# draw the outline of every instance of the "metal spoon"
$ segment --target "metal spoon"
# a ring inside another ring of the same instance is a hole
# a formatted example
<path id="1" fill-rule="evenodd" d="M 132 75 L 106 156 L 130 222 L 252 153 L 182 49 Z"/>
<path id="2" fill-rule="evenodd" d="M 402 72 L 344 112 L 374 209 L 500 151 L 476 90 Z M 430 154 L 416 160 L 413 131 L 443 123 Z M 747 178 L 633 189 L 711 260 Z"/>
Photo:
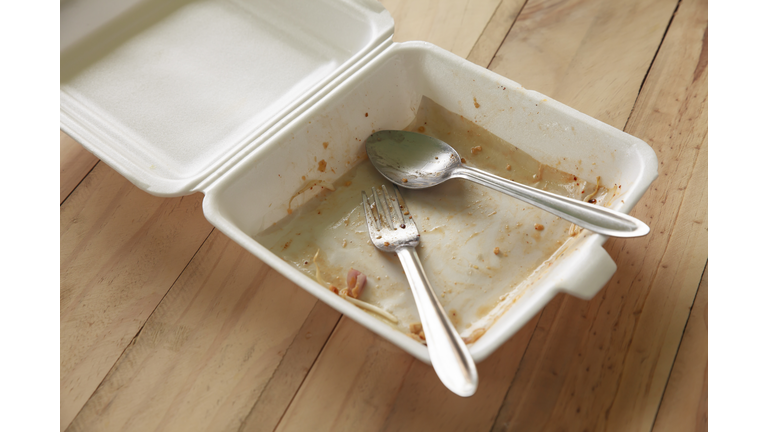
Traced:
<path id="1" fill-rule="evenodd" d="M 414 132 L 386 130 L 374 133 L 366 141 L 366 149 L 369 159 L 380 173 L 389 180 L 399 186 L 412 189 L 426 188 L 440 184 L 451 178 L 461 178 L 475 182 L 524 201 L 598 234 L 616 237 L 636 237 L 648 234 L 650 230 L 646 224 L 635 218 L 611 209 L 587 203 L 530 187 L 462 164 L 460 155 L 448 144 L 438 139 Z"/>

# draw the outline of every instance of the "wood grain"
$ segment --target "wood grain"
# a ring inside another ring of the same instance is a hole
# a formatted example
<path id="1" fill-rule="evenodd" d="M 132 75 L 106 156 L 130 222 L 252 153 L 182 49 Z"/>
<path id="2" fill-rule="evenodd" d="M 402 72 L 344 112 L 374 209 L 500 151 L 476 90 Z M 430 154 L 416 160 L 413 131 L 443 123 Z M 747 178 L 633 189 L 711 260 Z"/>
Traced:
<path id="1" fill-rule="evenodd" d="M 529 0 L 490 65 L 490 69 L 515 81 L 525 87 L 539 92 L 620 129 L 624 127 L 647 71 L 678 1 L 669 0 Z"/>
<path id="2" fill-rule="evenodd" d="M 407 430 L 488 430 L 498 410 L 499 404 L 538 319 L 537 315 L 514 337 L 478 366 L 480 380 L 478 392 L 472 398 L 461 398 L 448 391 L 439 380 L 431 367 L 422 363 L 395 346 L 347 319 L 342 319 L 279 425 L 277 431 L 335 431 L 376 430 L 398 431 Z"/>
<path id="3" fill-rule="evenodd" d="M 202 215 L 200 195 L 171 199 L 157 198 L 139 190 L 105 164 L 98 164 L 61 206 L 60 216 L 61 274 L 60 297 L 60 333 L 61 349 L 60 368 L 61 428 L 65 429 L 85 403 L 166 293 L 212 229 Z"/>
<path id="4" fill-rule="evenodd" d="M 659 158 L 660 176 L 633 213 L 642 220 L 650 222 L 652 234 L 640 239 L 608 241 L 607 248 L 618 265 L 618 272 L 599 296 L 587 303 L 567 297 L 548 306 L 559 310 L 552 321 L 540 320 L 546 331 L 532 341 L 493 430 L 650 430 L 707 257 L 707 79 L 706 46 L 707 10 L 705 1 L 695 0 L 682 3 L 650 72 L 627 128 L 628 132 L 645 140 L 654 147 Z"/>
<path id="5" fill-rule="evenodd" d="M 356 421 L 363 421 L 372 429 L 405 430 L 417 424 L 430 430 L 439 430 L 444 427 L 450 430 L 481 430 L 490 428 L 500 406 L 493 395 L 509 386 L 515 376 L 516 366 L 531 333 L 521 332 L 503 349 L 494 354 L 494 363 L 489 359 L 479 365 L 481 381 L 477 395 L 467 401 L 454 401 L 440 385 L 427 366 L 403 360 L 401 352 L 382 348 L 382 342 L 365 329 L 348 320 L 343 319 L 283 418 L 278 430 L 301 430 L 311 424 L 319 430 L 343 430 L 354 427 Z M 603 34 L 606 45 L 635 44 L 633 40 L 621 37 L 636 37 L 631 33 L 618 33 Z M 594 104 L 603 103 L 626 104 L 626 107 L 609 107 L 629 114 L 634 101 L 623 98 L 611 98 L 590 103 Z M 539 326 L 537 333 L 544 335 L 557 314 L 557 307 L 546 310 L 540 321 L 550 324 Z M 646 70 L 626 66 L 620 73 L 633 76 L 638 84 L 634 91 L 636 95 Z M 587 70 L 598 73 L 606 67 L 625 67 L 627 63 L 615 63 L 606 58 Z M 636 56 L 645 56 L 644 64 L 650 64 L 656 50 L 649 46 L 647 50 L 632 52 Z M 592 92 L 601 93 L 610 89 L 601 87 L 602 81 L 596 79 Z M 559 329 L 563 340 L 570 335 L 569 329 Z M 331 402 L 321 405 L 316 402 L 321 395 Z M 669 16 L 658 19 L 658 24 L 665 26 L 669 20 Z M 506 366 L 497 370 L 492 366 L 484 366 L 489 362 Z M 560 359 L 563 365 L 569 364 L 573 359 L 567 356 Z M 366 400 L 365 410 L 353 401 Z M 527 57 L 519 56 L 516 61 L 527 62 Z M 349 349 L 349 345 L 354 345 L 359 355 Z M 555 304 L 564 302 L 564 297 L 559 297 Z M 356 377 L 343 376 L 345 370 Z M 601 49 L 593 43 L 592 49 Z M 599 111 L 597 105 L 591 110 Z M 431 390 L 418 391 L 423 388 Z"/>
<path id="6" fill-rule="evenodd" d="M 620 267 L 616 276 L 591 303 L 560 295 L 488 359 L 478 365 L 481 379 L 478 395 L 468 399 L 456 398 L 441 385 L 432 369 L 308 295 L 212 228 L 201 215 L 200 196 L 172 199 L 154 198 L 140 191 L 61 132 L 61 427 L 75 430 L 430 430 L 699 430 L 706 427 L 706 344 L 706 272 L 691 312 L 690 308 L 707 258 L 707 3 L 702 0 L 683 0 L 647 77 L 647 73 L 678 0 L 483 0 L 427 1 L 383 0 L 396 21 L 395 41 L 427 40 L 611 124 L 649 142 L 660 157 L 660 176 L 634 213 L 652 226 L 652 235 L 643 239 L 609 241 L 606 246 Z"/>
<path id="7" fill-rule="evenodd" d="M 62 203 L 82 180 L 93 168 L 99 160 L 92 154 L 86 150 L 77 142 L 60 130 L 60 203 Z"/>
<path id="8" fill-rule="evenodd" d="M 399 42 L 418 40 L 430 42 L 462 57 L 466 57 L 470 52 L 502 0 L 458 0 L 442 1 L 438 0 L 418 1 L 396 0 L 381 0 L 381 2 L 390 13 L 395 21 L 395 30 L 394 41 Z"/>
<path id="9" fill-rule="evenodd" d="M 467 57 L 467 60 L 483 67 L 488 67 L 496 54 L 497 51 L 511 29 L 521 10 L 525 4 L 527 0 L 502 0 L 488 23 Z"/>
<path id="10" fill-rule="evenodd" d="M 705 268 L 685 330 L 664 394 L 653 429 L 654 432 L 703 432 L 708 430 L 708 282 L 708 270 Z"/>
<path id="11" fill-rule="evenodd" d="M 211 339 L 211 326 L 220 325 L 219 321 L 207 322 L 196 327 L 191 324 L 169 328 L 167 316 L 177 316 L 193 306 L 177 299 L 178 293 L 192 290 L 205 291 L 204 287 L 194 286 L 198 274 L 214 273 L 217 269 L 205 266 L 217 258 L 221 248 L 238 248 L 228 241 L 228 246 L 210 246 L 223 241 L 215 233 L 190 263 L 172 290 L 145 324 L 141 334 L 126 346 L 140 326 L 121 333 L 118 329 L 111 329 L 109 337 L 120 337 L 111 344 L 116 352 L 126 350 L 72 424 L 71 430 L 101 430 L 106 427 L 139 430 L 151 427 L 185 429 L 203 424 L 211 428 L 235 428 L 242 423 L 242 430 L 267 430 L 279 420 L 339 317 L 337 313 L 323 306 L 308 307 L 317 304 L 314 299 L 280 276 L 271 271 L 269 283 L 282 289 L 271 292 L 268 302 L 283 301 L 275 310 L 283 312 L 280 320 L 273 314 L 264 315 L 259 319 L 278 320 L 283 330 L 280 338 L 270 337 L 265 333 L 253 334 L 260 329 L 274 330 L 274 326 L 257 321 L 249 322 L 250 328 L 258 330 L 227 333 L 224 340 Z M 226 371 L 207 361 L 226 362 L 217 356 L 207 357 L 196 351 L 184 356 L 169 356 L 167 344 L 172 343 L 174 348 L 189 350 L 183 343 L 191 334 L 195 343 L 221 348 L 221 344 L 234 347 L 251 346 L 255 352 L 263 355 L 249 365 L 227 363 L 227 371 L 246 373 L 248 380 L 239 379 L 237 388 L 232 388 L 233 381 L 218 382 L 218 374 Z M 126 208 L 150 209 L 150 205 L 125 201 L 123 196 L 131 187 L 101 182 L 98 173 L 92 173 L 76 191 L 94 201 L 94 212 L 112 211 L 120 218 Z M 455 37 L 456 29 L 449 26 L 459 24 L 480 34 L 485 23 L 478 21 L 476 13 L 485 9 L 471 8 L 473 14 L 427 34 L 437 40 L 450 34 L 441 32 L 447 29 Z M 104 247 L 101 242 L 110 238 L 96 228 L 98 221 L 82 220 L 81 225 L 97 230 L 90 238 L 83 238 L 81 242 L 91 244 L 95 250 Z M 81 385 L 76 388 L 83 393 L 61 418 L 63 429 L 92 391 L 88 386 Z M 254 262 L 249 265 L 231 268 L 228 277 L 234 280 L 249 280 L 251 268 L 264 265 L 250 257 Z M 297 292 L 296 296 L 303 297 L 304 307 L 291 314 L 280 308 L 291 306 L 290 298 L 280 291 Z M 94 195 L 84 184 L 100 183 L 108 198 Z M 62 339 L 79 337 L 80 329 L 62 328 Z M 230 310 L 220 310 L 216 319 L 234 321 Z M 221 405 L 219 398 L 211 398 L 211 394 L 228 395 L 232 404 Z M 146 314 L 136 313 L 132 316 L 138 325 L 148 319 Z M 148 270 L 146 264 L 139 261 L 133 272 L 140 274 Z M 145 302 L 148 312 L 162 296 L 157 296 Z M 212 420 L 201 420 L 196 414 L 216 412 Z M 79 194 L 73 201 L 69 208 L 77 208 L 80 204 Z M 68 246 L 76 242 L 73 236 L 61 241 Z M 100 381 L 104 373 L 91 377 L 94 385 Z M 193 385 L 198 374 L 205 386 Z M 105 302 L 96 291 L 94 303 Z M 157 338 L 170 338 L 172 342 L 158 343 Z M 65 262 L 61 268 L 73 268 L 72 262 Z M 314 336 L 306 341 L 303 336 L 311 332 Z M 151 384 L 154 378 L 165 385 Z M 226 290 L 245 289 L 239 285 Z M 125 301 L 117 307 L 127 307 L 129 302 Z M 294 341 L 287 350 L 285 341 Z M 232 301 L 227 296 L 220 302 Z M 492 8 L 485 14 L 491 17 Z M 71 325 L 83 324 L 75 320 Z M 182 269 L 175 269 L 177 276 Z M 462 49 L 460 44 L 453 49 Z M 148 254 L 149 259 L 158 259 Z"/>
<path id="12" fill-rule="evenodd" d="M 260 431 L 273 431 L 277 426 L 284 413 L 315 361 L 335 327 L 341 318 L 341 314 L 323 303 L 318 301 L 305 321 L 285 355 L 240 428 L 241 431 L 255 432 Z"/>
<path id="13" fill-rule="evenodd" d="M 291 362 L 296 356 L 285 352 L 297 353 L 299 358 L 316 356 L 339 317 L 322 309 L 313 313 L 317 300 L 264 264 L 218 231 L 214 231 L 146 323 L 72 424 L 70 429 L 99 431 L 113 429 L 138 431 L 155 430 L 237 430 L 271 382 L 292 395 L 289 384 L 299 385 L 295 378 L 274 376 L 286 361 Z M 306 371 L 311 364 L 296 364 L 292 369 Z M 279 397 L 276 402 L 288 404 Z"/>

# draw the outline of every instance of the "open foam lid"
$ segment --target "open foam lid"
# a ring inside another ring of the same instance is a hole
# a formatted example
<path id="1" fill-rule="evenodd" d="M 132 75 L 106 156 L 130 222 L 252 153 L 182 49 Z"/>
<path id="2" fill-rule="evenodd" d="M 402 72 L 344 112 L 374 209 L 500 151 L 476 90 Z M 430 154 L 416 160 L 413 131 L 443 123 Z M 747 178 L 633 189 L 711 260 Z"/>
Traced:
<path id="1" fill-rule="evenodd" d="M 368 54 L 391 41 L 394 23 L 387 11 L 376 0 L 166 0 L 144 1 L 66 0 L 61 3 L 61 127 L 92 152 L 144 190 L 157 195 L 172 196 L 189 194 L 224 163 L 260 144 L 263 133 Z"/>

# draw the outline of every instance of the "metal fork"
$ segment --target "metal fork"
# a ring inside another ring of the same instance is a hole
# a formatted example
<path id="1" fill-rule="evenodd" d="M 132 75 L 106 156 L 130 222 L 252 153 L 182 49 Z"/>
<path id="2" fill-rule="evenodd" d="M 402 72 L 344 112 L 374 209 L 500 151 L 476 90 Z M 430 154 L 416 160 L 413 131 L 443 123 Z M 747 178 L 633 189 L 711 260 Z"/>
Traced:
<path id="1" fill-rule="evenodd" d="M 413 293 L 424 331 L 431 362 L 439 378 L 448 389 L 460 396 L 467 397 L 473 395 L 477 389 L 478 377 L 476 367 L 468 349 L 452 325 L 426 277 L 424 270 L 415 249 L 419 242 L 420 235 L 398 188 L 394 184 L 395 198 L 391 197 L 385 185 L 381 186 L 381 196 L 375 187 L 372 188 L 374 203 L 370 203 L 365 191 L 362 192 L 362 203 L 371 240 L 378 249 L 385 252 L 395 252 L 400 260 Z"/>

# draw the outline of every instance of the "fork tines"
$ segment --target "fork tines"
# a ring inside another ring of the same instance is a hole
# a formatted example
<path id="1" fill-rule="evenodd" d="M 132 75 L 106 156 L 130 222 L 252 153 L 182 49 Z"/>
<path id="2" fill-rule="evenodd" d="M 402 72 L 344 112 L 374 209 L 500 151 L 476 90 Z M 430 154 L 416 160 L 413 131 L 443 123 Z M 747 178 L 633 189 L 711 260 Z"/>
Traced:
<path id="1" fill-rule="evenodd" d="M 384 228 L 395 229 L 408 223 L 402 212 L 409 214 L 406 204 L 397 186 L 392 185 L 395 193 L 395 198 L 391 197 L 387 189 L 386 185 L 381 185 L 381 192 L 372 186 L 372 192 L 374 200 L 374 204 L 371 204 L 364 190 L 362 193 L 362 203 L 365 211 L 366 219 L 370 229 L 378 231 Z"/>

